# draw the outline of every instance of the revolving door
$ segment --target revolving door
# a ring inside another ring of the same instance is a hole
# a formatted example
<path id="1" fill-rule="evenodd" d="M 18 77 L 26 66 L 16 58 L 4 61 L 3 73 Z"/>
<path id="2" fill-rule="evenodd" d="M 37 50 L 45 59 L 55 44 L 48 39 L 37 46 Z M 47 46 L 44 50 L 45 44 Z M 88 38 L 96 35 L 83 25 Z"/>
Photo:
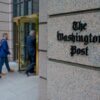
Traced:
<path id="1" fill-rule="evenodd" d="M 14 18 L 15 30 L 15 37 L 14 35 L 15 39 L 14 37 L 15 43 L 14 43 L 15 45 L 14 46 L 15 50 L 14 48 L 15 52 L 14 50 L 15 54 L 14 52 L 15 56 L 15 60 L 17 60 L 19 65 L 19 71 L 21 71 L 25 70 L 28 65 L 28 61 L 29 62 L 27 58 L 27 53 L 26 48 L 27 50 L 26 45 L 26 39 L 29 34 L 29 33 L 31 30 L 35 30 L 36 32 L 36 63 L 35 70 L 37 75 L 38 73 L 38 15 L 34 14 L 30 16 L 27 16 Z"/>

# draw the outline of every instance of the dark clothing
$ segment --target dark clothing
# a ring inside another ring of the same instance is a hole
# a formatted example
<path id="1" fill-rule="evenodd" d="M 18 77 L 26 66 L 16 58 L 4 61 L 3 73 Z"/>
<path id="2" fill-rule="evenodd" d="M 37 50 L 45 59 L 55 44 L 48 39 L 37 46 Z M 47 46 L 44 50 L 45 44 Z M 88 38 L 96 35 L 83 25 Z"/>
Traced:
<path id="1" fill-rule="evenodd" d="M 32 72 L 34 71 L 35 61 L 33 56 L 30 56 L 30 63 L 27 68 L 27 72 L 33 73 Z"/>
<path id="2" fill-rule="evenodd" d="M 26 72 L 30 72 L 34 71 L 35 59 L 36 59 L 35 54 L 36 56 L 36 38 L 32 36 L 28 36 L 27 39 L 26 43 L 27 47 L 27 54 L 30 61 L 30 63 L 27 68 Z"/>
<path id="3" fill-rule="evenodd" d="M 4 62 L 9 73 L 10 69 L 9 62 L 7 57 L 0 57 L 0 73 L 2 73 L 2 67 L 4 64 Z"/>
<path id="4" fill-rule="evenodd" d="M 8 44 L 6 39 L 2 39 L 1 41 L 0 50 L 0 73 L 2 73 L 2 67 L 4 63 L 5 63 L 7 70 L 10 71 L 9 63 L 8 59 L 7 55 L 8 56 L 9 53 L 10 55 Z"/>
<path id="5" fill-rule="evenodd" d="M 30 56 L 34 56 L 35 55 L 36 43 L 36 38 L 35 38 L 32 36 L 28 36 L 27 39 L 26 43 L 27 47 L 27 51 Z"/>

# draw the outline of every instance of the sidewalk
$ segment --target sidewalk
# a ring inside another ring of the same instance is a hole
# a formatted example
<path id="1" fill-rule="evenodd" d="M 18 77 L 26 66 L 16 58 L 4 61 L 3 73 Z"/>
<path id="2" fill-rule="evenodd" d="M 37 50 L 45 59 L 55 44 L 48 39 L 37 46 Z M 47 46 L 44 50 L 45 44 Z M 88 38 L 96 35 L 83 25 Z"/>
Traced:
<path id="1" fill-rule="evenodd" d="M 1 98 L 0 100 L 38 100 L 39 94 L 38 96 L 39 92 L 39 77 L 37 76 L 33 76 L 27 77 L 24 73 L 20 73 L 16 70 L 18 70 L 18 66 L 16 65 L 17 66 L 13 65 L 16 63 L 10 63 L 10 65 L 14 67 L 11 67 L 15 69 L 15 72 L 13 73 L 6 73 L 8 74 L 1 79 L 0 80 L 0 98 Z M 3 71 L 6 71 L 5 65 L 3 68 Z"/>

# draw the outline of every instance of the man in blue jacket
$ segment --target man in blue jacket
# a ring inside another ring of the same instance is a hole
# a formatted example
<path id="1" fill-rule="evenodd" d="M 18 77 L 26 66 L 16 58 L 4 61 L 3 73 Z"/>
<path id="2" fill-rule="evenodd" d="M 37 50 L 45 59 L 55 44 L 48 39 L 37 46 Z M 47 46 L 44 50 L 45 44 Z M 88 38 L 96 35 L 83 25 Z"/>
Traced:
<path id="1" fill-rule="evenodd" d="M 2 76 L 3 75 L 6 73 L 2 73 L 2 67 L 5 62 L 6 67 L 9 73 L 10 72 L 14 72 L 14 70 L 10 68 L 8 58 L 7 56 L 10 54 L 8 45 L 7 41 L 8 39 L 8 35 L 9 34 L 5 33 L 3 34 L 3 38 L 0 43 L 0 79 Z"/>
<path id="2" fill-rule="evenodd" d="M 29 73 L 33 72 L 34 70 L 35 63 L 36 57 L 35 58 L 36 54 L 36 39 L 35 32 L 36 31 L 32 30 L 27 38 L 26 44 L 27 46 L 27 54 L 30 61 L 30 63 L 28 67 L 27 68 L 26 73 L 29 77 Z"/>

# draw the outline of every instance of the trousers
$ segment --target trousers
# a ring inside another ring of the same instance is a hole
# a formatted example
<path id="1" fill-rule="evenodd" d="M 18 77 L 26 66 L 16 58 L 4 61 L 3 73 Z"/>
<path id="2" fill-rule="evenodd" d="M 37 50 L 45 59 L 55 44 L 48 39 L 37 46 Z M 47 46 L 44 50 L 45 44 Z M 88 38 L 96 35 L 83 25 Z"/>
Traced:
<path id="1" fill-rule="evenodd" d="M 29 59 L 30 59 L 30 63 L 27 68 L 26 71 L 27 72 L 33 72 L 34 71 L 35 61 L 35 56 L 31 56 L 30 54 Z"/>
<path id="2" fill-rule="evenodd" d="M 0 57 L 0 73 L 2 73 L 2 68 L 4 64 L 5 64 L 8 71 L 10 71 L 9 60 L 8 62 L 8 57 Z"/>

